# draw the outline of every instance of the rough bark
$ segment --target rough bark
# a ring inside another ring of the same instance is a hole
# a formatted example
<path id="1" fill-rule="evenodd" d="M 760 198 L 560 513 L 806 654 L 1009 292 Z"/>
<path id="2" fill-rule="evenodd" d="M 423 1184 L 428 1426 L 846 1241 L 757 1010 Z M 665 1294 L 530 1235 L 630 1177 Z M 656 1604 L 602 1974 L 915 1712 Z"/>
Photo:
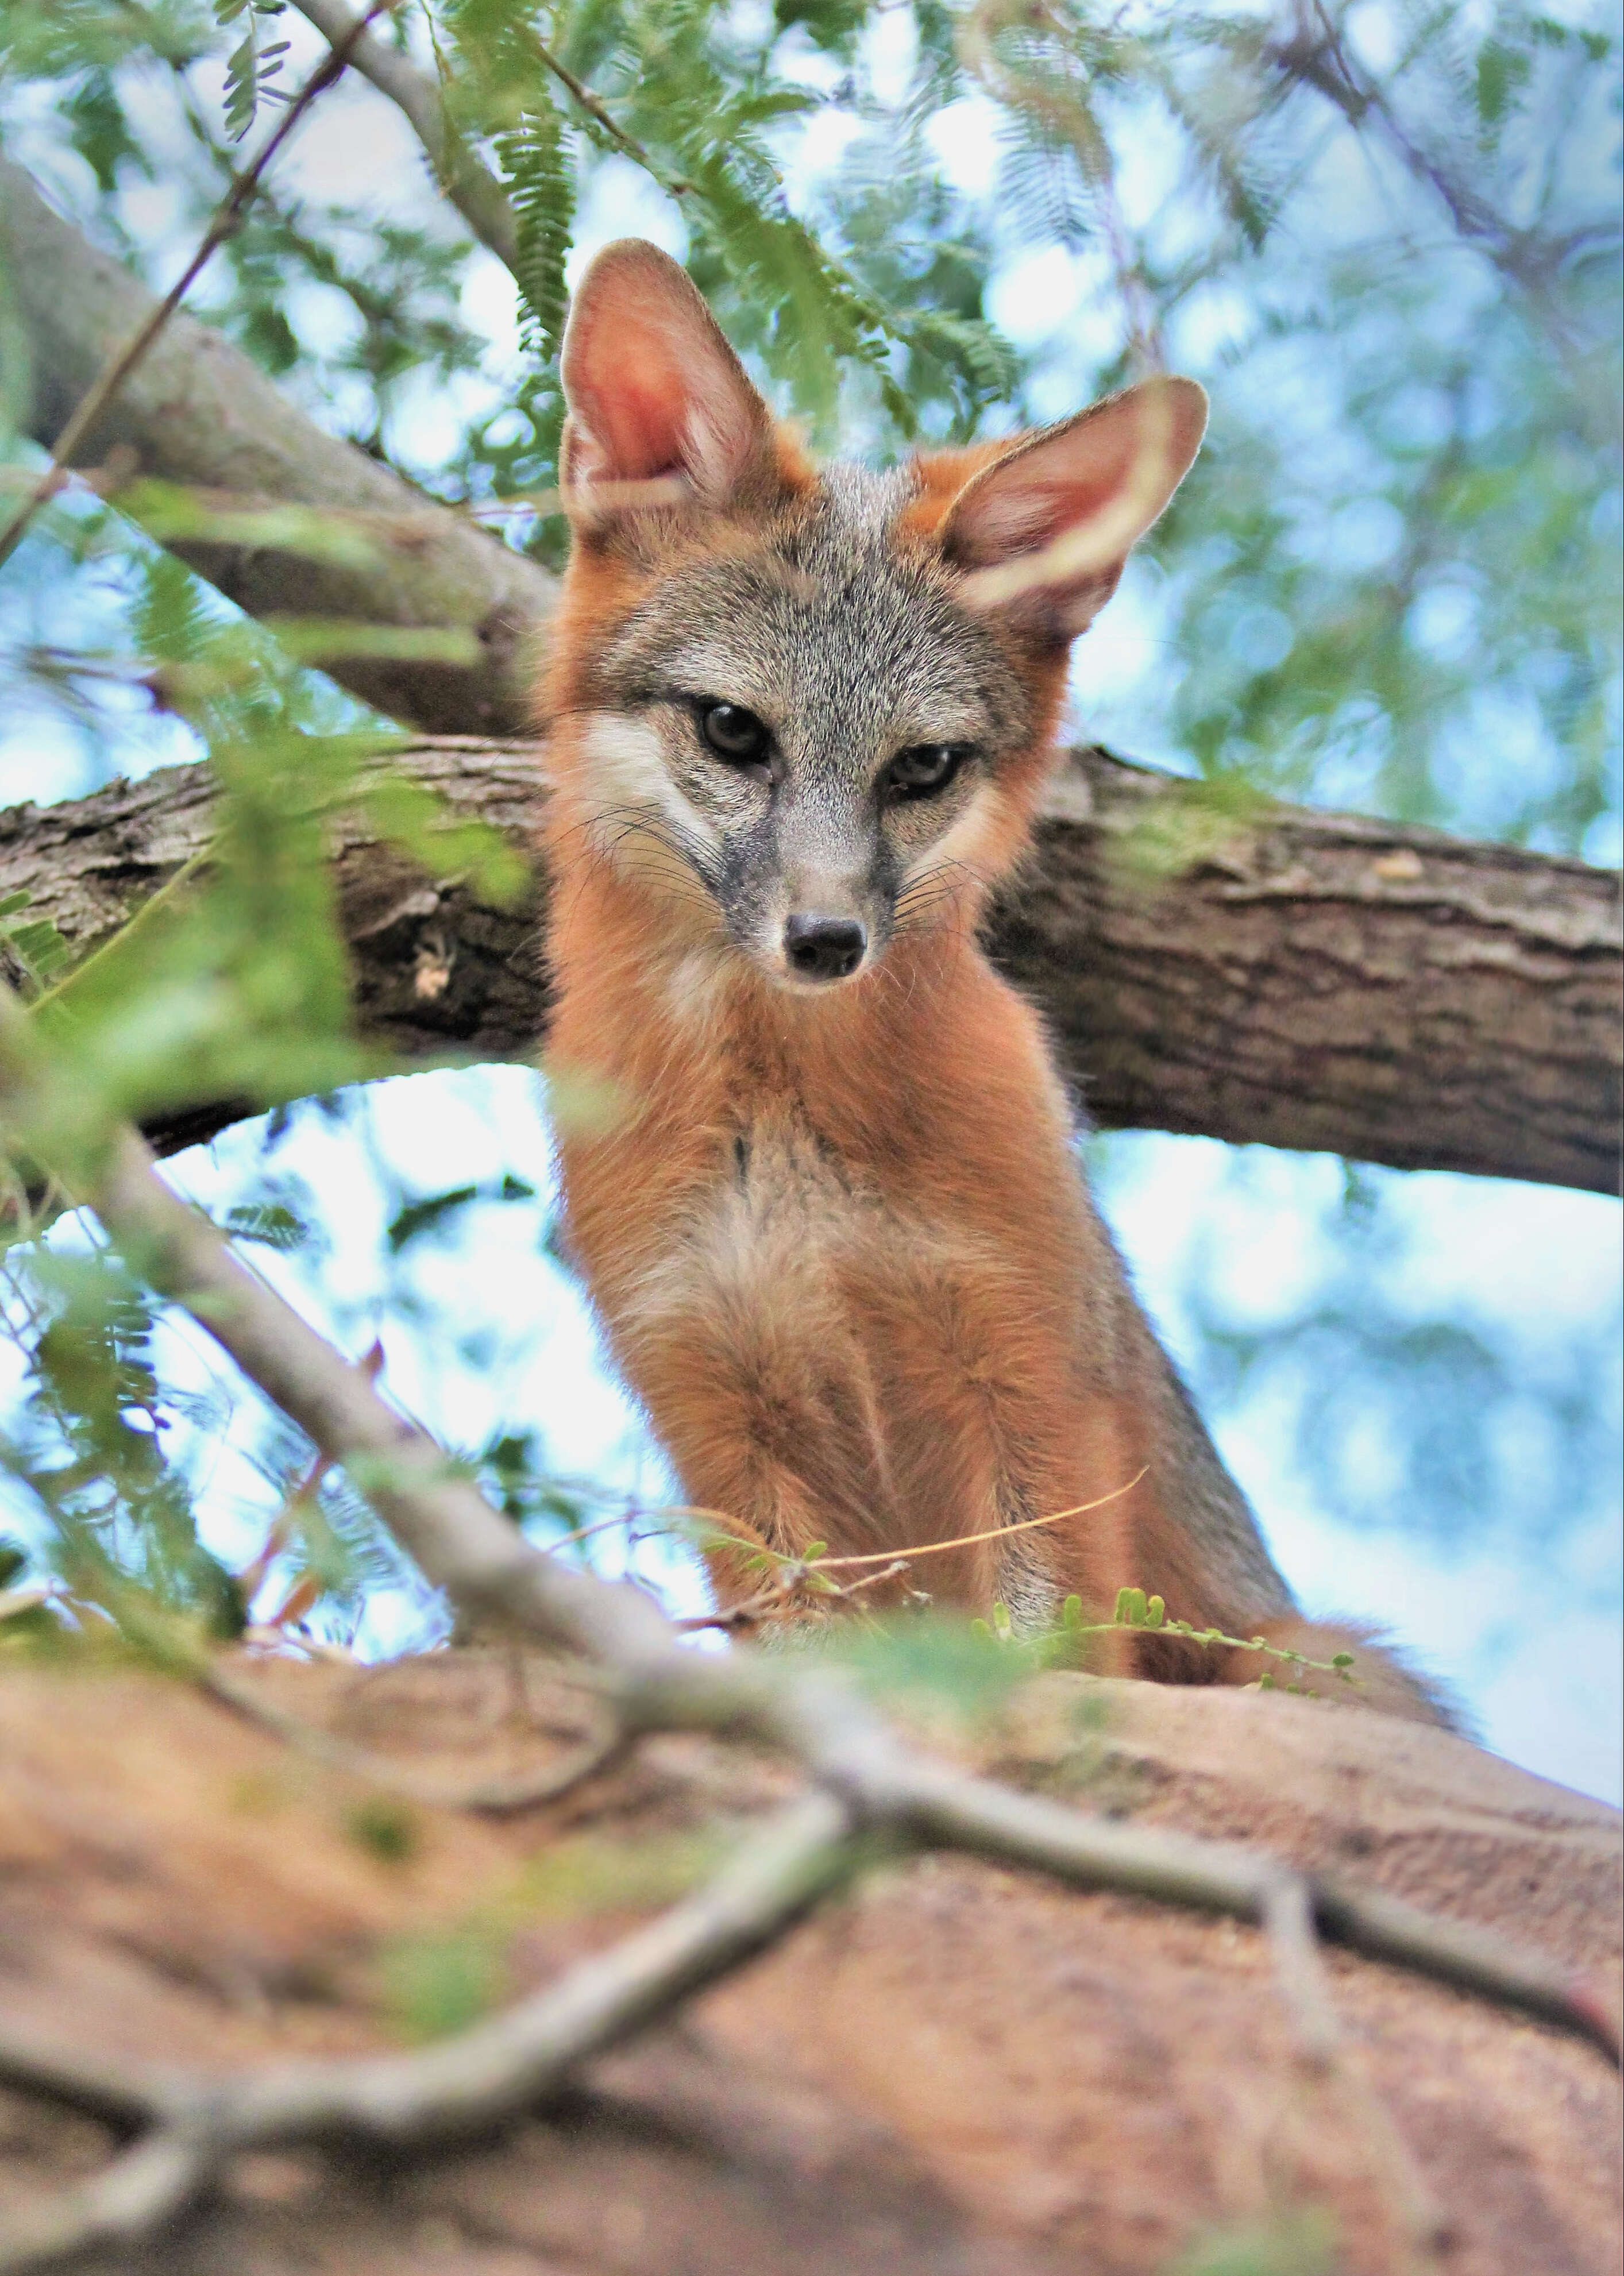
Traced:
<path id="1" fill-rule="evenodd" d="M 1176 784 L 1096 751 L 1058 785 L 1033 872 L 1000 915 L 992 940 L 999 962 L 1043 1001 L 1090 1113 L 1103 1125 L 1149 1127 L 1344 1155 L 1402 1167 L 1450 1169 L 1618 1192 L 1623 972 L 1618 876 L 1584 864 L 1366 818 L 1279 806 L 1218 834 Z M 1188 866 L 1159 881 L 1147 876 L 1142 856 L 1167 841 L 1187 848 Z"/>
<path id="2" fill-rule="evenodd" d="M 522 732 L 529 720 L 525 648 L 550 608 L 554 580 L 535 563 L 406 483 L 358 447 L 324 434 L 216 330 L 182 314 L 174 316 L 80 453 L 79 464 L 95 467 L 122 445 L 143 475 L 239 495 L 243 504 L 303 504 L 351 517 L 375 550 L 371 565 L 320 563 L 276 548 L 173 539 L 170 548 L 246 611 L 414 627 L 467 627 L 477 639 L 476 664 L 336 656 L 323 665 L 336 680 L 391 716 L 429 732 Z M 0 158 L 0 254 L 11 307 L 0 349 L 8 365 L 26 353 L 27 371 L 6 371 L 7 400 L 24 399 L 23 429 L 49 447 L 109 357 L 137 330 L 155 304 L 144 284 L 53 211 L 23 170 Z"/>
<path id="3" fill-rule="evenodd" d="M 1217 833 L 1184 786 L 1097 751 L 1080 752 L 1055 785 L 1031 869 L 994 921 L 994 953 L 1048 1010 L 1069 1074 L 1094 1120 L 1336 1151 L 1355 1158 L 1618 1190 L 1621 967 L 1618 879 L 1585 865 L 1354 817 L 1275 807 Z M 361 1025 L 410 1060 L 447 1051 L 489 1061 L 528 1054 L 546 1025 L 546 990 L 536 945 L 540 892 L 517 909 L 489 908 L 457 881 L 429 879 L 353 826 L 337 831 L 335 858 Z M 0 813 L 0 894 L 25 887 L 77 949 L 91 947 L 208 841 L 210 799 L 205 768 L 176 769 L 66 805 Z M 541 790 L 535 747 L 445 738 L 413 747 L 406 762 L 459 809 L 518 837 Z M 222 1102 L 151 1134 L 170 1149 L 207 1135 L 232 1116 Z M 1184 866 L 1150 868 L 1172 846 Z"/>

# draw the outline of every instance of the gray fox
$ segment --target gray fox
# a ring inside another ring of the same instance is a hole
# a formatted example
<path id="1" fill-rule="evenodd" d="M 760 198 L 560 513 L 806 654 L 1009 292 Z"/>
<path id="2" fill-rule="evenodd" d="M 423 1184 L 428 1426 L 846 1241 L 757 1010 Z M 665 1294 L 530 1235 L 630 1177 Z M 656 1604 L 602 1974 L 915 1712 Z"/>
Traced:
<path id="1" fill-rule="evenodd" d="M 547 669 L 553 1065 L 610 1089 L 617 1112 L 559 1135 L 566 1233 L 614 1353 L 693 1500 L 778 1550 L 864 1555 L 983 1536 L 916 1567 L 934 1598 L 1043 1627 L 1072 1593 L 1105 1617 L 1123 1584 L 1160 1593 L 1170 1616 L 1327 1658 L 1351 1649 L 1355 1681 L 1305 1680 L 1419 1719 L 1446 1719 L 1427 1687 L 1358 1631 L 1304 1621 L 1142 1310 L 1078 1165 L 1072 1112 L 1036 1012 L 991 969 L 976 940 L 990 891 L 1020 861 L 1051 766 L 1069 646 L 1112 595 L 1131 546 L 1165 508 L 1200 445 L 1207 401 L 1189 379 L 1150 380 L 1042 432 L 919 456 L 894 473 L 813 465 L 769 413 L 684 270 L 649 244 L 626 240 L 600 254 L 575 293 L 561 359 L 567 411 L 560 467 L 573 539 Z M 1170 1680 L 1249 1682 L 1267 1665 L 1253 1655 L 1125 1631 L 1109 1665 Z M 725 1605 L 755 1587 L 724 1549 L 710 1559 Z"/>

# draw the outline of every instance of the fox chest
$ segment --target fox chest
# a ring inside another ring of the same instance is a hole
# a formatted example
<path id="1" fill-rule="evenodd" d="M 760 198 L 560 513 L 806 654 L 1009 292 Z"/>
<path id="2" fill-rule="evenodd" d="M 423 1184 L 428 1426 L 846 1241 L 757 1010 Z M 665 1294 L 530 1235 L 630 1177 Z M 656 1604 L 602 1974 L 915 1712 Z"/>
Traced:
<path id="1" fill-rule="evenodd" d="M 639 1219 L 634 1253 L 622 1252 L 610 1272 L 589 1278 L 623 1368 L 667 1440 L 730 1406 L 765 1432 L 775 1416 L 796 1415 L 800 1432 L 892 1443 L 926 1409 L 953 1430 L 982 1422 L 999 1433 L 1026 1426 L 1018 1409 L 1029 1402 L 1036 1346 L 1046 1347 L 1038 1376 L 1050 1382 L 1070 1364 L 1062 1260 L 1021 1246 L 925 1190 L 893 1195 L 801 1124 L 759 1120 L 721 1136 L 707 1176 Z"/>
<path id="2" fill-rule="evenodd" d="M 635 1263 L 604 1306 L 634 1340 L 686 1333 L 712 1346 L 723 1337 L 742 1351 L 752 1345 L 779 1349 L 839 1327 L 844 1338 L 861 1332 L 864 1310 L 894 1273 L 908 1246 L 899 1211 L 872 1185 L 803 1126 L 760 1120 L 723 1135 L 708 1173 L 643 1223 Z"/>

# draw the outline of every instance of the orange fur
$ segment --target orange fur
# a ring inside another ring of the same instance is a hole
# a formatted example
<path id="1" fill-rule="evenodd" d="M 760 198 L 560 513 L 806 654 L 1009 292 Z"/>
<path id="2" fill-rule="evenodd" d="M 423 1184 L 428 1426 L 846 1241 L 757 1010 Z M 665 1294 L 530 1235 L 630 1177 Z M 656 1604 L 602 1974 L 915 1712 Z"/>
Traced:
<path id="1" fill-rule="evenodd" d="M 901 517 L 901 528 L 909 535 L 924 538 L 935 536 L 957 497 L 974 475 L 997 462 L 1008 450 L 1008 441 L 995 439 L 974 444 L 914 455 L 913 464 L 918 485 L 917 494 Z"/>

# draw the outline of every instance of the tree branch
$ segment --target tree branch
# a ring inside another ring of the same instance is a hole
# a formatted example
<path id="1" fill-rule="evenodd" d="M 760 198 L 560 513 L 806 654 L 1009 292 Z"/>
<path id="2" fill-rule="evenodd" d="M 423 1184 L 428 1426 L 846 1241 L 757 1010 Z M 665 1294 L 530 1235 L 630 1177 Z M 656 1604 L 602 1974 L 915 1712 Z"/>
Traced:
<path id="1" fill-rule="evenodd" d="M 297 504 L 353 518 L 373 543 L 367 558 L 313 560 L 272 540 L 166 536 L 171 550 L 247 612 L 472 630 L 480 646 L 474 664 L 336 656 L 328 668 L 336 680 L 391 716 L 430 732 L 524 732 L 531 715 L 532 641 L 551 609 L 555 580 L 535 563 L 406 483 L 354 446 L 326 434 L 281 395 L 251 360 L 212 326 L 178 312 L 100 421 L 94 449 L 66 454 L 85 467 L 122 448 L 144 473 L 171 482 L 237 494 L 245 506 Z M 116 348 L 149 321 L 159 302 L 137 278 L 55 213 L 24 170 L 0 157 L 0 253 L 32 384 L 19 418 L 27 434 L 49 446 Z"/>
<path id="2" fill-rule="evenodd" d="M 1045 1007 L 1069 1074 L 1095 1120 L 1332 1151 L 1406 1167 L 1443 1167 L 1616 1192 L 1620 1085 L 1620 936 L 1617 878 L 1582 864 L 1367 820 L 1279 806 L 1218 828 L 1178 781 L 1084 750 L 1056 781 L 1029 872 L 998 914 L 991 942 L 1002 966 Z M 335 832 L 337 875 L 361 1026 L 410 1062 L 445 1053 L 487 1060 L 530 1057 L 547 1019 L 535 901 L 505 911 L 483 905 L 457 879 L 428 879 L 352 823 Z M 80 953 L 92 948 L 209 842 L 209 771 L 189 766 L 58 806 L 0 812 L 0 894 L 23 889 Z M 541 766 L 535 747 L 446 740 L 414 746 L 404 762 L 459 812 L 529 843 Z M 165 1150 L 206 1137 L 234 1116 L 222 1101 L 171 1119 L 150 1134 Z M 1180 875 L 1147 872 L 1145 855 L 1171 848 L 1189 864 Z"/>
<path id="3" fill-rule="evenodd" d="M 1436 152 L 1426 150 L 1405 125 L 1384 86 L 1357 66 L 1346 44 L 1340 26 L 1321 0 L 1298 0 L 1292 30 L 1265 43 L 1264 56 L 1284 80 L 1310 87 L 1338 111 L 1357 133 L 1372 123 L 1412 177 L 1435 192 L 1461 239 L 1481 247 L 1493 263 L 1531 297 L 1548 320 L 1554 320 L 1551 290 L 1563 262 L 1574 249 L 1572 239 L 1513 224 Z"/>
<path id="4" fill-rule="evenodd" d="M 1277 808 L 1224 826 L 1168 780 L 1092 754 L 1059 784 L 1027 884 L 1000 915 L 993 940 L 1001 961 L 1045 1004 L 1070 1073 L 1095 1120 L 1333 1151 L 1400 1166 L 1450 1168 L 1618 1191 L 1620 962 L 1616 882 L 1588 867 L 1359 819 Z M 332 674 L 395 716 L 435 729 L 520 731 L 526 719 L 525 648 L 551 604 L 553 581 L 535 565 L 313 426 L 215 330 L 178 314 L 110 412 L 103 431 L 165 479 L 350 513 L 381 532 L 375 566 L 313 563 L 270 545 L 172 539 L 173 549 L 248 611 L 476 628 L 482 652 L 475 667 L 338 656 Z M 363 1024 L 411 1058 L 447 1050 L 482 1058 L 527 1053 L 545 1019 L 535 957 L 535 910 L 490 911 L 453 883 L 416 877 L 384 850 L 352 837 L 340 845 L 340 875 Z M 206 793 L 194 770 L 43 814 L 26 808 L 0 825 L 4 885 L 27 885 L 74 944 L 89 947 L 206 839 Z M 0 241 L 10 242 L 14 300 L 34 356 L 33 432 L 52 433 L 106 353 L 156 304 L 141 285 L 52 213 L 24 173 L 0 159 Z M 534 762 L 510 747 L 427 746 L 412 761 L 458 804 L 521 832 Z M 166 1149 L 208 1134 L 231 1116 L 224 1101 L 154 1133 Z M 1142 856 L 1169 850 L 1159 885 Z"/>

